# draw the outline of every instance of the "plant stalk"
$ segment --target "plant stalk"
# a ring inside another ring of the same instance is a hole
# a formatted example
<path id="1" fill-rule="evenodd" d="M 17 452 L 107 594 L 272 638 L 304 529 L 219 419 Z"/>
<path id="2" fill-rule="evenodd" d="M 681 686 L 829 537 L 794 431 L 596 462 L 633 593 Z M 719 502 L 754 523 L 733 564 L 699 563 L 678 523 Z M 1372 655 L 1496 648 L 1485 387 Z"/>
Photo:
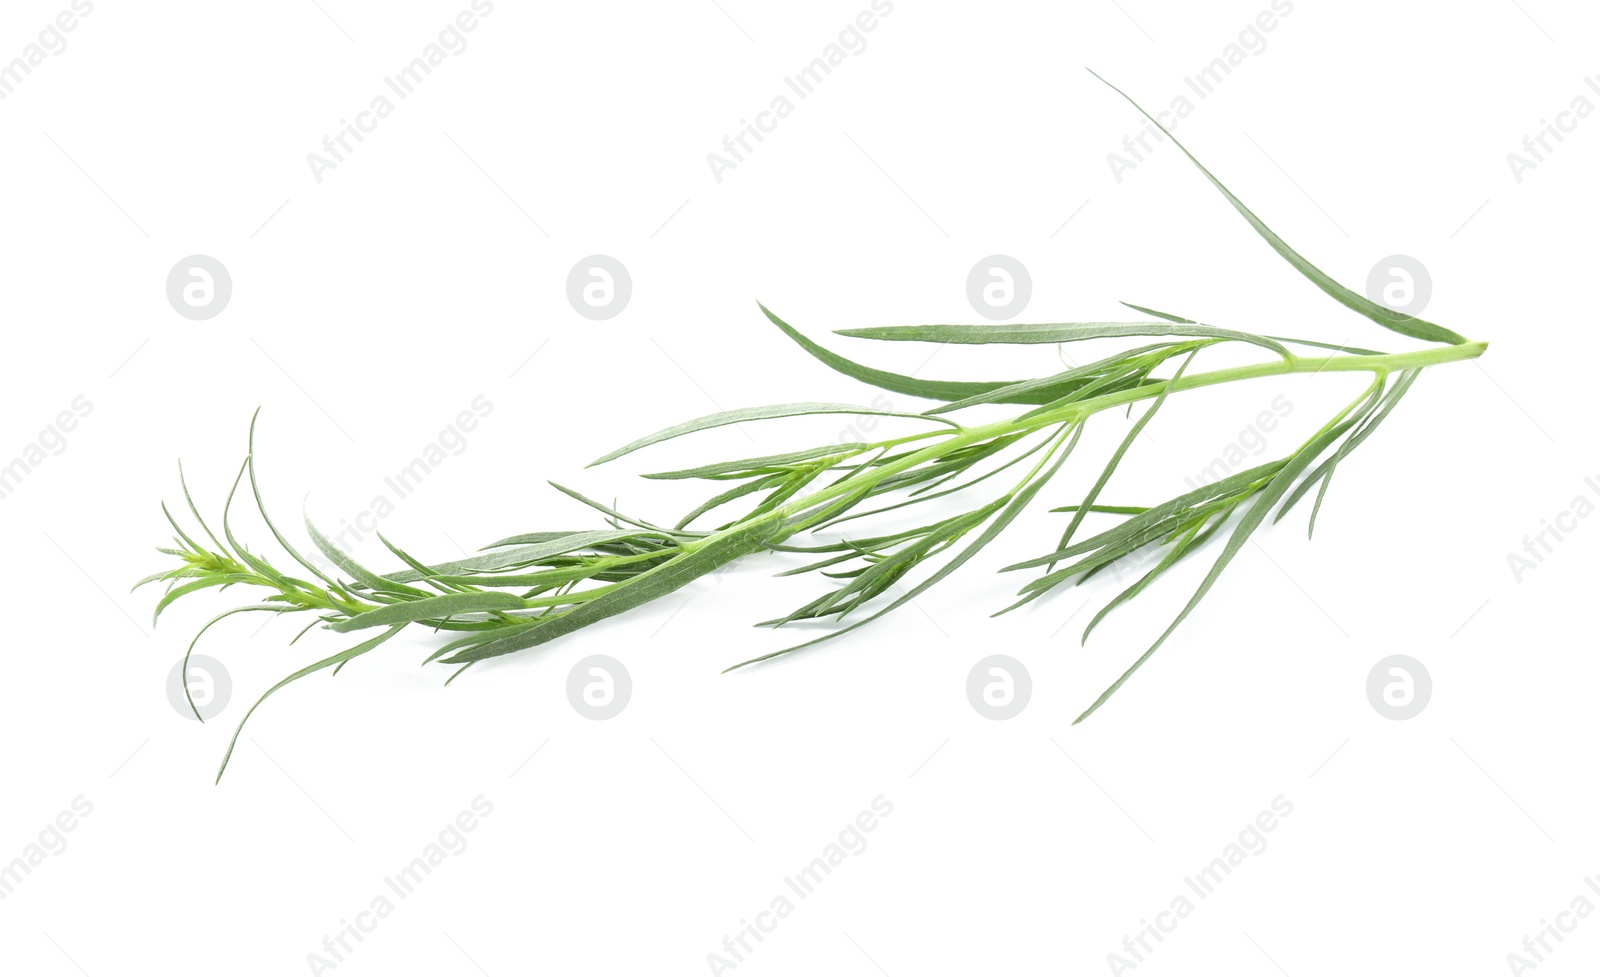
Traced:
<path id="1" fill-rule="evenodd" d="M 862 472 L 789 503 L 777 510 L 790 518 L 828 500 L 873 486 L 880 480 L 946 454 L 953 449 L 1008 433 L 1027 433 L 1067 421 L 1082 420 L 1100 411 L 1160 396 L 1170 385 L 1174 392 L 1248 379 L 1273 376 L 1330 372 L 1370 372 L 1376 374 L 1422 368 L 1476 358 L 1488 348 L 1485 341 L 1437 347 L 1405 353 L 1353 356 L 1303 357 L 1298 356 L 1183 376 L 1174 381 L 1156 380 L 1125 390 L 1109 393 L 1029 417 L 1026 421 L 1011 419 L 959 430 L 938 442 L 891 463 Z M 698 547 L 716 536 L 737 531 L 741 523 L 685 546 Z"/>

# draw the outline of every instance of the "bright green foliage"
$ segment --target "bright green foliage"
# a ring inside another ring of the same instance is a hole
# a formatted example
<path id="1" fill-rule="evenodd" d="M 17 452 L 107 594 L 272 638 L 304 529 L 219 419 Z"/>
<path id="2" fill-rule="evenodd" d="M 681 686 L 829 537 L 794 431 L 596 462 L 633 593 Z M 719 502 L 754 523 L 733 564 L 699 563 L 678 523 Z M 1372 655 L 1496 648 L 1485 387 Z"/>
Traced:
<path id="1" fill-rule="evenodd" d="M 468 559 L 428 565 L 383 540 L 404 568 L 380 575 L 364 567 L 306 522 L 308 537 L 344 578 L 332 578 L 300 555 L 266 516 L 251 453 L 222 512 L 223 541 L 211 532 L 184 488 L 185 501 L 206 542 L 199 542 L 173 519 L 176 567 L 139 582 L 167 582 L 155 612 L 197 590 L 243 585 L 269 592 L 262 602 L 228 610 L 200 629 L 244 611 L 310 615 L 328 631 L 377 634 L 289 676 L 266 693 L 323 668 L 338 669 L 412 625 L 457 634 L 428 657 L 464 669 L 481 660 L 525 650 L 659 598 L 742 557 L 768 550 L 806 560 L 781 572 L 826 580 L 826 592 L 766 625 L 822 620 L 840 625 L 818 637 L 732 667 L 769 659 L 847 633 L 912 601 L 968 561 L 1019 516 L 1071 457 L 1088 422 L 1103 412 L 1148 402 L 1084 498 L 1052 511 L 1070 513 L 1056 548 L 1006 570 L 1043 570 L 1021 588 L 1015 607 L 1086 580 L 1125 556 L 1149 557 L 1150 569 L 1096 614 L 1083 634 L 1220 532 L 1226 538 L 1210 570 L 1178 617 L 1076 721 L 1093 713 L 1150 657 L 1206 595 L 1219 576 L 1269 514 L 1277 521 L 1314 487 L 1312 526 L 1336 467 L 1379 426 L 1426 367 L 1478 357 L 1486 347 L 1426 321 L 1398 315 L 1340 286 L 1284 243 L 1203 168 L 1203 173 L 1278 253 L 1334 299 L 1395 333 L 1449 344 L 1398 354 L 1226 330 L 1135 305 L 1148 320 L 1130 322 L 895 326 L 845 330 L 841 335 L 876 340 L 951 343 L 1057 344 L 1131 337 L 1152 341 L 1067 371 L 1013 381 L 926 381 L 860 365 L 815 343 L 762 306 L 770 322 L 822 364 L 875 387 L 936 402 L 920 415 L 828 403 L 791 404 L 721 413 L 664 429 L 599 458 L 596 465 L 648 446 L 718 426 L 809 414 L 883 414 L 926 421 L 927 429 L 870 443 L 825 445 L 653 474 L 647 478 L 707 480 L 719 490 L 670 527 L 629 516 L 557 484 L 555 488 L 601 513 L 609 529 L 524 534 L 500 540 Z M 1367 389 L 1288 455 L 1149 507 L 1100 504 L 1099 495 L 1154 413 L 1182 391 L 1258 377 L 1353 372 L 1370 375 Z M 238 544 L 228 522 L 233 497 L 246 474 L 256 503 L 279 546 L 309 577 L 292 576 Z M 1209 349 L 1222 344 L 1246 344 L 1266 351 L 1260 362 L 1201 372 L 1194 368 Z M 873 535 L 854 521 L 926 506 L 926 524 Z M 1025 407 L 1010 419 L 968 426 L 950 416 L 987 403 Z M 1078 539 L 1090 517 L 1117 517 L 1115 524 Z"/>

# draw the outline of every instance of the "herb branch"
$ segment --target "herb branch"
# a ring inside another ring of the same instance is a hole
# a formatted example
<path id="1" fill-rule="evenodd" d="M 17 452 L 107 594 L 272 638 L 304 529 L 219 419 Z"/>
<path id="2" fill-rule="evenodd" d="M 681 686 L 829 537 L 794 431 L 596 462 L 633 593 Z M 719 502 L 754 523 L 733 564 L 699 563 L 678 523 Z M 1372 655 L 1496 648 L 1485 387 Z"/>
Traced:
<path id="1" fill-rule="evenodd" d="M 822 364 L 877 388 L 936 402 L 917 415 L 833 403 L 801 403 L 723 412 L 666 428 L 598 458 L 597 465 L 659 443 L 720 426 L 794 416 L 846 413 L 913 418 L 929 426 L 912 434 L 861 444 L 831 444 L 650 474 L 646 478 L 706 481 L 722 488 L 669 527 L 624 514 L 558 484 L 553 487 L 600 513 L 607 529 L 527 533 L 502 539 L 465 559 L 428 565 L 379 536 L 401 568 L 380 574 L 362 565 L 305 520 L 310 542 L 343 576 L 330 576 L 296 550 L 271 519 L 262 500 L 252 444 L 222 511 L 220 539 L 204 521 L 179 471 L 186 507 L 200 533 L 192 534 L 163 506 L 176 537 L 163 552 L 178 564 L 138 582 L 167 584 L 154 614 L 193 592 L 239 586 L 266 591 L 263 601 L 226 610 L 200 628 L 185 657 L 210 627 L 236 613 L 308 614 L 307 628 L 371 636 L 295 672 L 266 691 L 244 718 L 285 685 L 323 669 L 338 670 L 414 625 L 453 635 L 426 658 L 456 667 L 450 680 L 479 661 L 527 650 L 655 600 L 738 559 L 768 550 L 808 561 L 780 573 L 824 580 L 826 592 L 765 626 L 822 620 L 837 625 L 822 636 L 733 665 L 735 669 L 831 640 L 888 614 L 932 588 L 980 552 L 1021 514 L 1074 454 L 1090 420 L 1108 410 L 1146 405 L 1083 499 L 1050 511 L 1068 515 L 1058 543 L 1049 551 L 1003 570 L 1036 572 L 1002 613 L 1091 578 L 1124 557 L 1160 554 L 1153 566 L 1097 613 L 1082 633 L 1085 640 L 1109 612 L 1136 597 L 1180 561 L 1221 533 L 1226 540 L 1193 596 L 1157 639 L 1074 722 L 1092 715 L 1141 667 L 1199 604 L 1248 539 L 1268 518 L 1277 521 L 1315 489 L 1307 530 L 1312 530 L 1335 470 L 1388 416 L 1424 369 L 1479 357 L 1487 347 L 1425 320 L 1394 313 L 1343 287 L 1289 247 L 1190 154 L 1197 167 L 1279 255 L 1335 300 L 1393 332 L 1442 345 L 1398 354 L 1241 332 L 1130 304 L 1147 319 L 1128 322 L 889 326 L 842 330 L 840 335 L 877 341 L 965 344 L 1064 344 L 1113 339 L 1138 339 L 1144 344 L 1051 375 L 1016 381 L 923 380 L 858 364 L 809 339 L 763 306 L 769 322 Z M 1145 426 L 1172 397 L 1186 391 L 1267 376 L 1363 373 L 1371 380 L 1362 393 L 1289 454 L 1148 507 L 1103 504 L 1100 494 Z M 232 501 L 247 479 L 256 507 L 283 553 L 300 569 L 284 570 L 238 543 L 231 528 Z M 925 525 L 873 535 L 840 525 L 920 506 L 939 511 Z M 1268 354 L 1258 362 L 1200 372 L 1193 367 L 1213 346 L 1250 345 Z M 950 416 L 990 403 L 1023 409 L 1010 418 L 968 426 Z M 1117 520 L 1090 536 L 1084 528 L 1091 516 Z M 915 584 L 888 594 L 914 571 L 925 571 Z M 953 514 L 933 500 L 966 499 Z"/>

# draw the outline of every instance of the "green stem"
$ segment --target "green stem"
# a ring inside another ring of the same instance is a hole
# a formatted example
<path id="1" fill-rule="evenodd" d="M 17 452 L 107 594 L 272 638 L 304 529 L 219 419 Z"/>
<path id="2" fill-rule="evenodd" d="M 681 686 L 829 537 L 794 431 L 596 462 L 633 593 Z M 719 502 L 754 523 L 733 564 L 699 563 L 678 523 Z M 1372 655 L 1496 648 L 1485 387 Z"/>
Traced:
<path id="1" fill-rule="evenodd" d="M 1472 342 L 1457 345 L 1435 347 L 1407 353 L 1358 356 L 1304 357 L 1292 356 L 1288 359 L 1230 368 L 1181 377 L 1172 388 L 1173 392 L 1240 380 L 1281 375 L 1329 372 L 1393 372 L 1473 359 L 1481 355 L 1487 348 L 1487 342 Z M 1104 395 L 1060 408 L 1056 413 L 1060 414 L 1083 411 L 1085 416 L 1108 408 L 1158 396 L 1170 382 L 1166 380 L 1157 380 L 1137 387 Z M 1050 415 L 1039 415 L 1040 420 Z"/>
<path id="2" fill-rule="evenodd" d="M 890 463 L 826 487 L 779 509 L 787 518 L 815 507 L 818 503 L 866 488 L 887 477 L 948 453 L 953 449 L 1008 433 L 1026 433 L 1065 421 L 1084 419 L 1103 410 L 1159 396 L 1170 385 L 1173 392 L 1261 377 L 1328 372 L 1368 372 L 1378 374 L 1424 367 L 1475 358 L 1483 353 L 1488 344 L 1479 342 L 1431 348 L 1407 353 L 1358 356 L 1298 357 L 1223 369 L 1181 377 L 1175 382 L 1163 379 L 1070 404 L 1023 420 L 1012 419 L 960 430 L 941 441 Z M 702 545 L 712 537 L 706 537 L 692 545 Z M 722 532 L 734 532 L 742 522 Z"/>
<path id="3" fill-rule="evenodd" d="M 1007 434 L 1033 432 L 1056 424 L 1079 422 L 1100 411 L 1159 396 L 1170 386 L 1173 392 L 1262 377 L 1329 372 L 1369 372 L 1379 377 L 1393 371 L 1416 369 L 1475 358 L 1483 353 L 1488 343 L 1476 342 L 1395 354 L 1304 357 L 1299 356 L 1179 377 L 1176 381 L 1163 379 L 1066 405 L 1044 413 L 946 432 L 923 432 L 886 443 L 897 444 L 943 434 L 939 441 L 888 463 L 842 479 L 776 509 L 740 521 L 707 536 L 681 542 L 676 562 L 707 546 L 749 529 L 754 522 L 780 515 L 786 521 L 813 510 L 820 504 L 871 487 L 884 479 L 946 455 L 956 449 Z M 579 603 L 628 585 L 629 580 L 553 598 L 530 599 L 527 605 Z M 802 527 L 796 523 L 768 540 L 769 545 L 780 543 Z"/>

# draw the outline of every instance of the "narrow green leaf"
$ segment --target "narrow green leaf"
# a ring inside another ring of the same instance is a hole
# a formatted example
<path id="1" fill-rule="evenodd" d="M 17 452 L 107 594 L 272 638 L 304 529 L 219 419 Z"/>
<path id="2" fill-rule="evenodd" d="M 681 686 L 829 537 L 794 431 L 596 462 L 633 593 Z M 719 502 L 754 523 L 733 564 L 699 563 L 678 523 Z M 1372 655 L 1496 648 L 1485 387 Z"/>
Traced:
<path id="1" fill-rule="evenodd" d="M 598 530 L 562 534 L 548 541 L 501 549 L 454 561 L 430 565 L 428 575 L 413 569 L 388 574 L 388 579 L 405 582 L 420 580 L 433 575 L 448 576 L 517 568 L 551 558 L 585 550 L 601 544 L 636 538 L 641 534 L 635 530 Z"/>
<path id="2" fill-rule="evenodd" d="M 986 392 L 950 402 L 925 412 L 930 415 L 946 413 L 985 403 L 1060 403 L 1073 393 L 1082 391 L 1085 385 L 1111 369 L 1154 351 L 1166 348 L 1172 344 L 1153 344 L 1117 354 L 1049 376 L 1002 386 Z M 1042 391 L 1052 391 L 1063 389 L 1067 392 L 1053 401 L 1041 401 Z"/>
<path id="3" fill-rule="evenodd" d="M 803 349 L 825 365 L 845 375 L 891 392 L 946 402 L 992 393 L 1003 388 L 1015 387 L 1024 381 L 959 381 L 927 380 L 883 371 L 854 362 L 817 344 L 780 319 L 764 306 L 762 311 L 774 324 Z M 1067 394 L 1077 386 L 1077 381 L 1066 381 L 1058 385 L 1034 385 L 991 398 L 990 402 L 1009 404 L 1034 404 L 1047 403 Z"/>
<path id="4" fill-rule="evenodd" d="M 211 530 L 193 501 L 188 488 L 181 460 L 178 465 L 181 486 L 185 501 L 197 522 L 219 551 L 225 551 L 226 548 Z"/>
<path id="5" fill-rule="evenodd" d="M 675 480 L 699 478 L 736 473 L 764 474 L 772 470 L 802 462 L 837 455 L 842 459 L 860 451 L 864 447 L 847 444 L 829 444 L 793 452 L 713 463 L 687 469 L 644 474 L 643 478 L 666 480 Z"/>
<path id="6" fill-rule="evenodd" d="M 254 459 L 254 437 L 256 424 L 260 411 L 259 407 L 250 422 L 246 463 L 252 494 L 261 517 L 280 546 L 296 561 L 325 583 L 332 591 L 342 596 L 349 596 L 338 581 L 330 577 L 300 554 L 298 550 L 284 537 L 270 517 L 261 495 Z"/>
<path id="7" fill-rule="evenodd" d="M 1120 304 L 1139 312 L 1176 323 L 1193 324 L 1197 320 L 1190 319 L 1123 301 Z"/>
<path id="8" fill-rule="evenodd" d="M 342 633 L 374 627 L 384 627 L 452 617 L 462 614 L 525 609 L 526 605 L 523 600 L 511 594 L 499 591 L 475 591 L 473 592 L 444 594 L 389 604 L 331 624 L 330 630 Z"/>
<path id="9" fill-rule="evenodd" d="M 227 618 L 237 614 L 256 611 L 267 611 L 277 614 L 292 612 L 292 608 L 271 604 L 260 604 L 236 607 L 220 613 L 207 622 L 196 632 L 186 650 L 180 670 L 185 697 L 196 719 L 204 723 L 205 721 L 193 699 L 188 680 L 190 660 L 193 652 L 201 637 L 214 625 Z"/>
<path id="10" fill-rule="evenodd" d="M 1280 342 L 1358 355 L 1379 356 L 1386 355 L 1385 353 L 1360 347 L 1287 337 L 1275 337 L 1270 337 Z"/>
<path id="11" fill-rule="evenodd" d="M 1149 507 L 1129 506 L 1093 505 L 1088 507 L 1089 511 L 1093 513 L 1128 515 L 1139 515 L 1147 511 Z M 1049 510 L 1051 512 L 1076 512 L 1080 506 L 1064 506 Z"/>
<path id="12" fill-rule="evenodd" d="M 1399 313 L 1380 305 L 1340 284 L 1295 251 L 1270 229 L 1212 174 L 1159 122 L 1123 91 L 1091 70 L 1090 73 L 1124 98 L 1160 130 L 1166 134 L 1274 250 L 1304 276 L 1336 301 L 1394 332 L 1430 342 L 1461 344 L 1468 341 L 1455 332 L 1428 321 Z"/>
<path id="13" fill-rule="evenodd" d="M 644 447 L 699 431 L 746 422 L 807 415 L 841 414 L 903 417 L 930 420 L 924 415 L 882 410 L 845 404 L 823 403 L 792 403 L 721 412 L 669 427 L 630 443 L 591 462 L 587 467 L 593 467 L 616 459 Z M 931 418 L 953 427 L 960 427 L 953 422 L 938 418 Z"/>
<path id="14" fill-rule="evenodd" d="M 1210 514 L 1194 524 L 1166 553 L 1157 565 L 1100 609 L 1086 627 L 1080 638 L 1080 644 L 1085 643 L 1092 632 L 1111 611 L 1139 594 L 1164 573 L 1190 553 L 1202 547 L 1225 522 L 1235 507 L 1230 506 L 1218 513 Z M 1206 519 L 1216 519 L 1206 527 Z"/>
<path id="15" fill-rule="evenodd" d="M 1133 443 L 1166 401 L 1168 394 L 1193 360 L 1196 353 L 1191 353 L 1178 367 L 1170 381 L 1161 391 L 1150 406 L 1130 429 L 1103 469 L 1100 475 L 1074 513 L 1061 538 L 1058 550 L 1066 547 L 1115 471 Z"/>
<path id="16" fill-rule="evenodd" d="M 269 563 L 255 556 L 238 543 L 231 530 L 230 519 L 232 501 L 248 469 L 249 461 L 248 456 L 242 463 L 223 506 L 222 525 L 224 536 L 239 559 L 262 576 L 280 586 L 286 585 L 290 579 L 286 577 Z"/>
<path id="17" fill-rule="evenodd" d="M 203 552 L 204 548 L 189 536 L 177 522 L 164 502 L 160 506 L 164 516 L 176 532 L 182 545 L 186 546 L 188 551 L 196 553 Z M 182 551 L 175 551 L 181 554 Z"/>
<path id="18" fill-rule="evenodd" d="M 241 720 L 232 737 L 217 774 L 217 783 L 225 771 L 246 722 L 267 698 L 290 683 L 327 667 L 340 665 L 377 647 L 400 631 L 402 626 L 396 626 L 381 634 L 339 653 L 294 672 L 270 688 L 254 703 Z"/>
<path id="19" fill-rule="evenodd" d="M 731 562 L 765 547 L 771 539 L 783 529 L 783 517 L 775 513 L 726 535 L 710 537 L 699 546 L 641 574 L 620 586 L 561 614 L 539 619 L 535 626 L 520 629 L 476 647 L 461 649 L 443 661 L 454 664 L 476 661 L 508 654 L 541 644 L 636 607 L 669 593 Z"/>
<path id="20" fill-rule="evenodd" d="M 550 486 L 576 500 L 607 515 L 618 523 L 627 523 L 650 531 L 657 532 L 668 538 L 681 538 L 689 534 L 674 530 L 668 530 L 645 521 L 628 516 L 613 508 L 590 498 L 575 490 L 550 480 Z"/>
<path id="21" fill-rule="evenodd" d="M 468 589 L 443 583 L 436 579 L 438 575 L 432 568 L 424 564 L 388 540 L 382 533 L 378 533 L 377 537 L 383 545 L 420 575 L 418 579 L 442 591 L 449 592 Z"/>
<path id="22" fill-rule="evenodd" d="M 794 652 L 846 634 L 887 614 L 927 591 L 967 562 L 1009 526 L 1060 468 L 1077 444 L 1083 429 L 1082 425 L 1074 425 L 1069 439 L 1054 462 L 1044 474 L 1032 477 L 1010 497 L 1004 509 L 967 547 L 933 574 L 872 615 L 815 639 L 741 662 L 724 669 L 724 673 Z M 1051 458 L 1048 452 L 1035 469 L 1035 473 Z"/>
<path id="23" fill-rule="evenodd" d="M 1266 348 L 1286 359 L 1292 358 L 1290 352 L 1278 342 L 1263 336 L 1210 326 L 1161 320 L 1149 322 L 1009 323 L 982 325 L 941 324 L 868 327 L 836 331 L 839 335 L 885 341 L 910 341 L 958 344 L 1038 344 L 1071 342 L 1092 339 L 1161 336 L 1172 336 L 1223 339 L 1248 343 Z"/>
<path id="24" fill-rule="evenodd" d="M 591 531 L 592 530 L 574 530 L 564 531 L 539 532 L 520 534 L 502 539 L 484 546 L 480 549 L 485 551 L 501 547 L 550 542 L 561 538 Z"/>
<path id="25" fill-rule="evenodd" d="M 1259 479 L 1275 475 L 1287 463 L 1287 458 L 1237 472 L 1215 482 L 1204 485 L 1144 510 L 1105 532 L 1045 555 L 1003 567 L 1003 572 L 1046 565 L 1077 554 L 1094 550 L 1146 530 L 1198 505 L 1240 491 Z"/>
<path id="26" fill-rule="evenodd" d="M 1154 643 L 1073 722 L 1075 726 L 1099 709 L 1155 652 L 1188 616 L 1206 595 L 1228 565 L 1268 514 L 1273 505 L 1289 490 L 1296 476 L 1313 462 L 1342 432 L 1341 427 L 1333 427 L 1313 438 L 1307 445 L 1290 457 L 1261 492 L 1234 530 L 1222 552 L 1189 601 Z"/>
<path id="27" fill-rule="evenodd" d="M 681 530 L 697 518 L 739 498 L 781 485 L 784 480 L 784 475 L 780 473 L 743 482 L 736 486 L 704 501 L 682 517 L 676 524 L 675 528 Z"/>
<path id="28" fill-rule="evenodd" d="M 1351 434 L 1340 447 L 1334 455 L 1325 460 L 1291 492 L 1273 518 L 1275 524 L 1299 501 L 1313 483 L 1321 483 L 1308 525 L 1308 539 L 1312 536 L 1317 515 L 1336 466 L 1369 436 L 1388 415 L 1410 388 L 1419 374 L 1419 371 L 1407 371 L 1385 397 L 1371 417 L 1365 420 L 1360 429 Z"/>
<path id="29" fill-rule="evenodd" d="M 181 597 L 197 591 L 213 587 L 226 587 L 236 583 L 250 582 L 251 576 L 242 574 L 220 574 L 213 576 L 205 577 L 176 587 L 166 592 L 156 605 L 152 617 L 152 626 L 157 622 L 162 611 Z"/>
<path id="30" fill-rule="evenodd" d="M 990 391 L 1013 382 L 950 381 L 926 380 L 880 370 L 854 362 L 821 346 L 803 335 L 764 306 L 758 303 L 764 315 L 786 335 L 814 358 L 838 372 L 890 392 L 943 401 L 953 400 Z"/>
<path id="31" fill-rule="evenodd" d="M 359 583 L 376 592 L 397 594 L 415 597 L 425 596 L 426 592 L 406 585 L 402 582 L 373 573 L 341 549 L 316 528 L 307 513 L 304 520 L 306 529 L 315 546 L 332 562 Z"/>

